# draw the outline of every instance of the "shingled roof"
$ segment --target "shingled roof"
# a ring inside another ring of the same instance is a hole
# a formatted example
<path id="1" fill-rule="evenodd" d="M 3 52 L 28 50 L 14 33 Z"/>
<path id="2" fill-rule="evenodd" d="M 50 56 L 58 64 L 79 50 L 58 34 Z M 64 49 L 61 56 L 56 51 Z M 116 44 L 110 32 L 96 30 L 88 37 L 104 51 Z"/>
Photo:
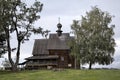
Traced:
<path id="1" fill-rule="evenodd" d="M 54 50 L 52 49 L 56 50 L 54 49 L 59 50 L 69 50 L 70 49 L 68 45 L 67 45 L 69 38 L 70 38 L 69 33 L 64 33 L 60 36 L 59 36 L 56 34 L 50 34 L 50 37 L 49 37 L 47 49 L 49 50 L 51 49 Z"/>
<path id="2" fill-rule="evenodd" d="M 34 56 L 26 58 L 26 60 L 29 59 L 56 59 L 60 57 L 57 55 L 48 55 L 46 56 Z"/>
<path id="3" fill-rule="evenodd" d="M 67 44 L 68 42 L 71 38 L 69 34 L 70 33 L 63 33 L 61 34 L 63 35 L 59 36 L 56 34 L 50 34 L 49 39 L 36 39 L 34 45 L 33 51 L 32 54 L 36 56 L 37 55 L 44 55 L 42 54 L 46 55 L 44 54 L 49 54 L 48 50 L 69 50 L 70 49 L 68 45 Z"/>
<path id="4" fill-rule="evenodd" d="M 48 39 L 36 39 L 34 45 L 34 46 L 32 54 L 35 55 L 48 54 L 47 46 L 48 42 Z"/>

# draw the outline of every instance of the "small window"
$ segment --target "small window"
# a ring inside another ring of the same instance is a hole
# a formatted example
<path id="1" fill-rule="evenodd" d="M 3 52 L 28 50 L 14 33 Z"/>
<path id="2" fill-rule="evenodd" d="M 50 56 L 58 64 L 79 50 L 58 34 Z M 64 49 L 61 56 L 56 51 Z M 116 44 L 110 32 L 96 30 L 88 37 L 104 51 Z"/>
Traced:
<path id="1" fill-rule="evenodd" d="M 64 57 L 61 56 L 61 61 L 64 61 Z"/>

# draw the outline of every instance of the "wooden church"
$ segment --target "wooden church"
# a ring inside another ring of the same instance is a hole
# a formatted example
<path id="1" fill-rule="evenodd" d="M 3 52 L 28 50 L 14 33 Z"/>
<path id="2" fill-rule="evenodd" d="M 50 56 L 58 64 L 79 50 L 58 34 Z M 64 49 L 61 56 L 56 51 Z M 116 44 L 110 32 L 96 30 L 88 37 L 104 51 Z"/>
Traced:
<path id="1" fill-rule="evenodd" d="M 57 24 L 58 30 L 56 31 L 57 33 L 50 34 L 48 39 L 36 39 L 34 45 L 32 55 L 34 55 L 25 59 L 27 60 L 25 68 L 30 69 L 34 69 L 49 68 L 49 67 L 54 68 L 73 68 L 74 66 L 74 59 L 70 54 L 70 46 L 69 48 L 68 43 L 71 39 L 75 39 L 72 37 L 71 37 L 69 33 L 62 33 L 62 29 L 61 31 L 62 25 L 59 23 Z"/>

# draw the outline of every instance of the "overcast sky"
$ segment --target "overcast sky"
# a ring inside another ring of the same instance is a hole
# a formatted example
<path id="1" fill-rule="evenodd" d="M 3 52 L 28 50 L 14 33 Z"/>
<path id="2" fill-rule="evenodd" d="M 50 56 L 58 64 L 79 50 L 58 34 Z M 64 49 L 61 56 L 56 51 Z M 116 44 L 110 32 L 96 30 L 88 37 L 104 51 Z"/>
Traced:
<path id="1" fill-rule="evenodd" d="M 59 16 L 61 18 L 60 21 L 63 26 L 62 28 L 63 32 L 69 32 L 71 31 L 70 27 L 72 23 L 73 20 L 80 20 L 82 15 L 86 15 L 86 11 L 90 11 L 92 6 L 96 6 L 102 10 L 102 11 L 106 11 L 110 13 L 111 15 L 115 16 L 112 20 L 112 24 L 116 24 L 114 25 L 116 26 L 114 30 L 115 32 L 115 36 L 114 36 L 116 41 L 116 45 L 115 50 L 116 48 L 115 54 L 114 56 L 115 60 L 112 64 L 108 66 L 107 67 L 120 68 L 120 34 L 119 36 L 120 30 L 120 0 L 38 0 L 44 4 L 43 9 L 40 15 L 41 17 L 41 19 L 36 22 L 35 26 L 40 26 L 44 28 L 44 30 L 47 29 L 51 31 L 51 33 L 55 33 L 57 29 L 56 25 L 57 25 Z M 21 61 L 25 60 L 23 59 L 32 55 L 32 51 L 34 42 L 34 39 L 38 39 L 43 38 L 39 35 L 35 36 L 32 36 L 30 40 L 31 41 L 29 41 L 22 45 L 21 54 Z M 27 0 L 25 1 L 29 4 L 32 4 L 34 0 Z M 94 65 L 97 66 L 99 65 Z"/>

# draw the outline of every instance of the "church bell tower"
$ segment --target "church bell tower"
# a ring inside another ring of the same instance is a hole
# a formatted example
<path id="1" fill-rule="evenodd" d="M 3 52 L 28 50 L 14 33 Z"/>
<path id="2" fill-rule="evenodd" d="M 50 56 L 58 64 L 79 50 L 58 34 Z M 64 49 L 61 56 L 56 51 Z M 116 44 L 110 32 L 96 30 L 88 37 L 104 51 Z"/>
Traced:
<path id="1" fill-rule="evenodd" d="M 59 23 L 57 25 L 58 30 L 56 31 L 58 36 L 61 36 L 63 31 L 61 30 L 62 26 L 62 24 L 60 22 L 60 17 L 59 19 Z"/>

